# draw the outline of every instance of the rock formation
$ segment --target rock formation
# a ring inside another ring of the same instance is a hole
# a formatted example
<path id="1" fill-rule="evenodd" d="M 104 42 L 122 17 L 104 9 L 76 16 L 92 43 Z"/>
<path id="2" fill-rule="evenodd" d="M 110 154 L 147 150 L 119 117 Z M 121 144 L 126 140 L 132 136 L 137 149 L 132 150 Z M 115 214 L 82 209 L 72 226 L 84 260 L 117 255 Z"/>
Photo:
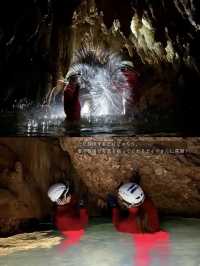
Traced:
<path id="1" fill-rule="evenodd" d="M 6 256 L 13 253 L 21 251 L 27 251 L 33 249 L 50 248 L 60 243 L 62 238 L 54 233 L 53 231 L 38 231 L 40 232 L 25 233 L 8 237 L 5 242 L 5 238 L 0 238 L 0 256 Z"/>
<path id="2" fill-rule="evenodd" d="M 163 138 L 155 137 L 121 138 L 117 137 L 95 138 L 66 138 L 57 139 L 33 138 L 0 138 L 0 235 L 7 235 L 29 229 L 39 221 L 45 219 L 49 220 L 53 210 L 53 206 L 47 196 L 48 187 L 55 182 L 70 179 L 79 195 L 87 196 L 90 215 L 92 216 L 108 214 L 106 207 L 106 198 L 108 193 L 116 194 L 118 186 L 123 182 L 132 180 L 139 181 L 144 190 L 153 200 L 161 213 L 169 215 L 173 214 L 194 217 L 200 217 L 200 138 Z"/>
<path id="3" fill-rule="evenodd" d="M 15 99 L 19 100 L 26 99 L 36 102 L 42 102 L 52 91 L 59 98 L 59 93 L 63 89 L 57 81 L 65 76 L 75 50 L 81 46 L 91 42 L 100 45 L 106 49 L 110 48 L 114 51 L 121 51 L 130 57 L 140 75 L 142 97 L 138 107 L 140 112 L 146 114 L 152 112 L 170 116 L 170 121 L 174 119 L 179 128 L 191 132 L 200 132 L 199 127 L 196 122 L 199 111 L 199 93 L 198 86 L 200 78 L 199 71 L 199 51 L 200 37 L 199 32 L 200 28 L 199 15 L 200 10 L 197 1 L 175 0 L 171 1 L 163 0 L 158 2 L 146 1 L 124 0 L 123 4 L 118 0 L 94 0 L 50 1 L 30 0 L 17 3 L 9 1 L 1 8 L 0 41 L 0 71 L 2 92 L 0 102 L 2 107 L 11 107 Z M 57 84 L 58 90 L 53 90 Z"/>
<path id="4" fill-rule="evenodd" d="M 117 189 L 120 184 L 127 181 L 140 179 L 140 183 L 148 195 L 151 196 L 155 204 L 162 213 L 189 216 L 200 216 L 200 156 L 200 138 L 158 138 L 143 137 L 133 138 L 107 138 L 65 138 L 61 139 L 61 147 L 68 152 L 77 175 L 87 187 L 90 194 L 92 209 L 93 211 L 106 206 L 106 197 L 109 192 L 116 194 Z"/>
<path id="5" fill-rule="evenodd" d="M 1 223 L 0 228 L 0 233 L 10 233 L 18 231 L 22 228 L 28 228 L 34 221 L 47 216 L 51 213 L 51 208 L 52 206 L 47 196 L 48 187 L 56 181 L 65 180 L 69 170 L 69 159 L 66 153 L 61 150 L 59 146 L 54 143 L 53 140 L 43 140 L 32 138 L 13 138 L 9 139 L 3 138 L 0 141 L 0 210 L 0 219 Z M 30 224 L 26 224 L 29 220 Z"/>

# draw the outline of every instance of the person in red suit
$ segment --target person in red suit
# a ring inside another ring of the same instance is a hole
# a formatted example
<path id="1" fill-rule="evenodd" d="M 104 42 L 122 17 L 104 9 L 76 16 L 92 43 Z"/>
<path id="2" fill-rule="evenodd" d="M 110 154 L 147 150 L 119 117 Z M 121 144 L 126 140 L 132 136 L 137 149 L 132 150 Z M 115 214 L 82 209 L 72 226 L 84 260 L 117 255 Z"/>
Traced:
<path id="1" fill-rule="evenodd" d="M 163 254 L 163 251 L 166 255 L 166 258 L 162 257 L 162 263 L 168 259 L 169 251 L 169 233 L 164 231 L 160 231 L 160 226 L 158 214 L 157 210 L 151 199 L 145 195 L 142 189 L 138 184 L 130 182 L 123 185 L 119 188 L 118 193 L 118 198 L 122 205 L 126 207 L 128 211 L 128 217 L 123 217 L 117 203 L 117 199 L 111 195 L 108 196 L 108 203 L 112 210 L 112 221 L 117 231 L 130 234 L 132 238 L 132 241 L 135 252 L 133 259 L 133 265 L 140 266 L 149 266 L 151 262 L 151 253 L 153 249 L 158 254 Z"/>
<path id="2" fill-rule="evenodd" d="M 56 183 L 50 187 L 48 191 L 48 195 L 51 200 L 56 203 L 54 217 L 54 223 L 57 228 L 66 239 L 61 243 L 60 249 L 63 251 L 71 245 L 78 244 L 80 240 L 84 234 L 84 230 L 88 223 L 88 214 L 87 210 L 84 206 L 84 201 L 82 200 L 78 201 L 76 197 L 70 190 L 69 184 L 60 183 Z"/>
<path id="3" fill-rule="evenodd" d="M 120 215 L 120 210 L 117 206 L 117 200 L 113 196 L 109 195 L 108 198 L 108 203 L 111 208 L 112 206 L 112 221 L 116 229 L 121 232 L 134 233 L 154 232 L 159 231 L 160 226 L 158 214 L 157 210 L 155 206 L 150 198 L 146 197 L 142 189 L 138 184 L 134 183 L 126 183 L 119 188 L 118 194 L 118 198 L 122 205 L 126 207 L 128 211 L 128 217 L 124 218 Z"/>
<path id="4" fill-rule="evenodd" d="M 79 96 L 79 84 L 78 84 L 76 75 L 74 75 L 69 77 L 67 82 L 64 87 L 64 110 L 67 117 L 67 121 L 72 122 L 76 122 L 80 120 L 81 114 L 81 108 Z"/>
<path id="5" fill-rule="evenodd" d="M 119 77 L 113 75 L 113 85 L 116 89 L 117 93 L 121 94 L 123 105 L 124 113 L 132 113 L 132 109 L 135 103 L 139 101 L 140 96 L 139 91 L 139 75 L 134 69 L 133 65 L 131 61 L 122 61 L 120 67 L 116 66 L 116 72 Z M 64 110 L 67 117 L 67 121 L 72 122 L 76 122 L 80 121 L 81 116 L 80 91 L 81 87 L 80 83 L 82 79 L 87 81 L 89 85 L 89 91 L 95 89 L 91 85 L 89 80 L 86 79 L 89 77 L 82 77 L 77 74 L 73 72 L 73 74 L 69 71 L 66 78 L 66 82 L 64 88 Z M 108 86 L 109 89 L 109 83 Z M 97 73 L 98 75 L 98 70 Z M 95 75 L 94 78 L 95 80 Z"/>
<path id="6" fill-rule="evenodd" d="M 126 82 L 126 89 L 128 89 L 130 94 L 129 94 L 130 96 L 128 100 L 131 105 L 132 105 L 138 102 L 140 98 L 140 89 L 139 74 L 134 70 L 134 66 L 132 62 L 130 61 L 123 61 L 122 60 L 120 69 L 124 77 L 124 79 Z"/>

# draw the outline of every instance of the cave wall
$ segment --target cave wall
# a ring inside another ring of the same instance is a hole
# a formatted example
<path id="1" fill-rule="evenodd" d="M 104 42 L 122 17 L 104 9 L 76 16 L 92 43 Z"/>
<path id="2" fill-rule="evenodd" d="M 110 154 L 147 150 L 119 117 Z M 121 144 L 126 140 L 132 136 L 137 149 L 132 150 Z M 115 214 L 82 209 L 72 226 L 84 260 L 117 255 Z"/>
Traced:
<path id="1" fill-rule="evenodd" d="M 1 108 L 8 108 L 12 109 L 12 105 L 17 101 L 40 103 L 45 101 L 45 97 L 49 89 L 55 86 L 57 80 L 60 76 L 61 69 L 67 69 L 69 60 L 67 50 L 69 39 L 68 29 L 71 23 L 73 11 L 80 1 L 78 0 L 68 1 L 62 0 L 58 1 L 54 0 L 49 1 L 47 0 L 28 0 L 19 2 L 7 1 L 1 5 L 0 12 L 0 66 L 1 88 L 2 92 L 0 98 Z"/>
<path id="2" fill-rule="evenodd" d="M 1 106 L 13 103 L 14 98 L 18 100 L 22 98 L 39 99 L 44 93 L 48 83 L 49 65 L 49 53 L 51 29 L 51 19 L 48 1 L 30 1 L 21 1 L 19 2 L 7 1 L 3 3 L 0 9 L 0 33 L 0 65 L 1 87 L 2 92 L 1 97 Z"/>
<path id="3" fill-rule="evenodd" d="M 106 198 L 109 192 L 116 195 L 117 189 L 121 183 L 132 180 L 139 180 L 146 193 L 151 197 L 161 213 L 189 216 L 200 216 L 200 138 L 166 138 L 158 137 L 118 138 L 113 137 L 99 138 L 93 138 L 61 138 L 60 141 L 62 149 L 68 152 L 77 175 L 87 188 L 90 194 L 90 203 L 93 207 L 91 211 L 95 213 L 95 210 L 101 209 L 106 207 Z M 158 148 L 158 153 L 152 155 L 151 150 Z M 166 154 L 160 150 L 171 150 L 171 154 Z M 109 154 L 108 150 L 113 148 L 114 146 L 115 150 Z M 185 150 L 182 154 L 180 149 Z M 129 151 L 131 146 L 133 152 Z M 138 146 L 138 151 L 134 151 Z M 101 146 L 104 142 L 105 147 Z M 176 153 L 174 149 L 178 149 Z"/>
<path id="4" fill-rule="evenodd" d="M 65 180 L 69 174 L 69 158 L 67 154 L 61 150 L 58 142 L 51 139 L 21 138 L 1 138 L 0 141 L 0 217 L 0 233 L 5 234 L 14 232 L 18 232 L 23 225 L 34 220 L 45 218 L 52 212 L 52 205 L 47 196 L 47 191 L 50 185 L 58 181 Z"/>
<path id="5" fill-rule="evenodd" d="M 142 97 L 138 107 L 141 112 L 153 110 L 157 112 L 174 110 L 171 119 L 176 118 L 176 124 L 189 131 L 194 130 L 199 133 L 200 129 L 196 122 L 198 118 L 199 108 L 198 100 L 199 96 L 199 46 L 200 42 L 199 27 L 199 15 L 200 9 L 198 1 L 175 0 L 171 1 L 163 0 L 158 2 L 129 0 L 121 1 L 90 0 L 54 1 L 29 0 L 18 3 L 7 2 L 1 10 L 0 31 L 0 71 L 2 92 L 0 101 L 1 107 L 9 107 L 15 98 L 20 99 L 25 97 L 36 102 L 45 100 L 53 89 L 54 99 L 62 92 L 62 88 L 57 81 L 65 76 L 75 50 L 81 46 L 90 43 L 115 51 L 120 51 L 130 56 L 135 65 L 136 70 L 140 73 L 140 77 Z"/>
<path id="6" fill-rule="evenodd" d="M 90 216 L 108 215 L 106 200 L 108 193 L 116 194 L 118 186 L 122 183 L 128 181 L 138 181 L 148 195 L 152 198 L 160 213 L 170 215 L 180 215 L 192 217 L 200 217 L 200 138 L 181 138 L 151 137 L 124 138 L 114 137 L 70 138 L 64 137 L 59 139 L 39 138 L 0 138 L 0 234 L 5 235 L 15 233 L 31 227 L 37 221 L 43 219 L 49 219 L 53 211 L 53 205 L 48 198 L 47 191 L 50 185 L 59 181 L 70 180 L 78 196 L 87 198 Z M 106 153 L 105 150 L 115 147 L 114 152 Z M 104 142 L 108 144 L 106 149 L 101 146 Z M 161 150 L 167 150 L 172 153 L 162 153 Z M 158 150 L 154 155 L 151 149 Z"/>
<path id="7" fill-rule="evenodd" d="M 72 54 L 77 49 L 88 44 L 97 45 L 115 52 L 120 52 L 132 60 L 140 76 L 140 91 L 141 97 L 137 105 L 137 110 L 146 117 L 152 112 L 154 119 L 159 112 L 160 116 L 168 114 L 171 124 L 175 124 L 177 129 L 196 134 L 200 133 L 200 128 L 197 124 L 199 109 L 198 101 L 200 94 L 198 85 L 200 80 L 199 69 L 199 23 L 198 15 L 200 11 L 199 5 L 196 0 L 189 4 L 183 0 L 170 2 L 163 0 L 159 2 L 143 1 L 124 1 L 122 6 L 121 1 L 111 1 L 98 0 L 94 1 L 82 1 L 79 7 L 74 12 L 72 23 L 71 40 Z"/>

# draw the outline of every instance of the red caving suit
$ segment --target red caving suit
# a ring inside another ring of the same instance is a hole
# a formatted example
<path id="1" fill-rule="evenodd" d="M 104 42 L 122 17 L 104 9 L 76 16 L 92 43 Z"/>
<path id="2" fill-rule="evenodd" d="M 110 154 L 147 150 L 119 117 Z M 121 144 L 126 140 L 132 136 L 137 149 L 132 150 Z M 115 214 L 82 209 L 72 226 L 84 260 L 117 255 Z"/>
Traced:
<path id="1" fill-rule="evenodd" d="M 113 208 L 113 214 L 112 218 L 114 226 L 116 227 L 117 231 L 131 234 L 133 247 L 134 250 L 133 263 L 134 266 L 150 266 L 152 261 L 152 257 L 151 256 L 152 252 L 156 253 L 161 265 L 167 265 L 169 254 L 170 256 L 170 240 L 169 233 L 164 231 L 160 231 L 160 227 L 159 223 L 158 214 L 156 209 L 152 201 L 147 197 L 144 202 L 141 206 L 129 209 L 129 214 L 128 218 L 121 218 L 118 208 Z"/>
<path id="2" fill-rule="evenodd" d="M 152 201 L 148 198 L 146 198 L 143 204 L 137 207 L 131 208 L 128 209 L 130 215 L 126 218 L 121 217 L 119 209 L 115 208 L 112 209 L 112 221 L 116 229 L 120 232 L 128 233 L 132 234 L 137 233 L 154 232 L 159 231 L 160 226 L 159 224 L 159 220 L 157 211 Z"/>
<path id="3" fill-rule="evenodd" d="M 81 108 L 79 98 L 79 90 L 78 85 L 75 85 L 74 83 L 70 83 L 64 87 L 64 109 L 65 113 L 67 116 L 67 120 L 72 122 L 74 121 L 78 121 L 80 120 Z"/>
<path id="4" fill-rule="evenodd" d="M 77 198 L 76 200 L 75 196 L 72 196 L 71 200 L 68 204 L 61 206 L 57 206 L 57 207 L 54 219 L 56 227 L 62 232 L 64 231 L 68 231 L 84 229 L 88 222 L 88 216 L 87 209 L 85 208 L 80 208 L 80 210 L 77 209 Z"/>
<path id="5" fill-rule="evenodd" d="M 59 206 L 57 207 L 54 219 L 55 224 L 57 228 L 62 234 L 65 238 L 61 243 L 59 247 L 58 247 L 61 252 L 64 252 L 68 248 L 79 243 L 81 239 L 84 235 L 85 231 L 84 229 L 88 223 L 88 216 L 87 209 L 83 208 L 77 209 L 77 202 L 76 197 L 72 196 L 70 203 L 66 204 L 67 205 Z"/>
<path id="6" fill-rule="evenodd" d="M 140 97 L 139 87 L 140 85 L 139 86 L 139 81 L 138 74 L 134 71 L 126 69 L 127 70 L 123 70 L 123 73 L 125 77 L 128 84 L 128 88 L 131 89 L 131 102 L 134 103 L 138 102 Z"/>

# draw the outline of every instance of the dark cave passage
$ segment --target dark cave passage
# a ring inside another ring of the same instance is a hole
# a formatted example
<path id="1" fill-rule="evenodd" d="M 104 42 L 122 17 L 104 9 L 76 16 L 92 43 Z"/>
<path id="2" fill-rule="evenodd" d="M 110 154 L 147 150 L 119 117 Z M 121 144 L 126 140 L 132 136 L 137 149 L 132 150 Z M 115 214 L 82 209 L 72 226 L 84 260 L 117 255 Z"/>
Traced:
<path id="1" fill-rule="evenodd" d="M 198 18 L 199 6 L 195 1 L 191 7 L 183 0 L 170 2 L 163 0 L 159 3 L 151 3 L 147 1 L 132 1 L 126 0 L 122 8 L 119 1 L 72 1 L 33 1 L 29 0 L 14 4 L 9 2 L 1 10 L 2 14 L 0 24 L 0 58 L 1 94 L 0 98 L 1 112 L 5 113 L 0 120 L 8 122 L 3 124 L 4 130 L 0 135 L 13 135 L 8 125 L 14 121 L 18 121 L 14 126 L 14 130 L 20 136 L 24 130 L 26 136 L 37 132 L 41 135 L 67 134 L 65 128 L 62 123 L 64 119 L 63 106 L 63 88 L 59 81 L 64 79 L 70 68 L 74 54 L 81 46 L 89 44 L 98 45 L 107 51 L 121 53 L 133 62 L 134 70 L 139 73 L 140 91 L 140 98 L 133 110 L 134 121 L 130 122 L 128 127 L 122 123 L 119 118 L 111 119 L 114 124 L 117 120 L 119 129 L 125 129 L 133 134 L 138 132 L 175 134 L 198 135 L 200 131 L 198 121 L 199 106 L 198 102 L 199 94 L 199 22 Z M 99 124 L 94 126 L 98 128 L 93 131 L 91 123 L 87 125 L 82 124 L 82 128 L 89 134 L 98 134 L 98 129 Z M 47 107 L 41 104 L 47 104 L 46 98 L 52 93 L 53 102 Z M 103 125 L 112 128 L 108 121 L 103 117 Z M 28 132 L 27 125 L 31 124 L 32 130 Z M 47 129 L 42 130 L 43 123 Z M 110 132 L 118 132 L 116 128 Z M 37 113 L 38 119 L 33 114 Z M 52 120 L 55 116 L 57 121 Z M 7 14 L 6 18 L 3 14 Z"/>

